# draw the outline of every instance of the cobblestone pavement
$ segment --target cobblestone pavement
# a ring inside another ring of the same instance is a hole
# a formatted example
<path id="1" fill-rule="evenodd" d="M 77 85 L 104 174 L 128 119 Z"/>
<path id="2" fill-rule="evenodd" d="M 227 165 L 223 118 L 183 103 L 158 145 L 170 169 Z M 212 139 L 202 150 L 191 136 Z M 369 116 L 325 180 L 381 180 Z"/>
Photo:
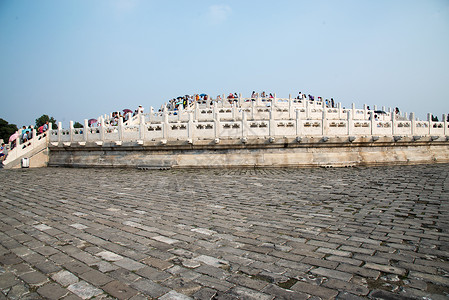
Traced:
<path id="1" fill-rule="evenodd" d="M 0 170 L 0 299 L 162 299 L 411 299 L 448 299 L 449 292 L 449 165 L 335 169 L 179 170 L 149 171 L 114 169 L 76 169 L 54 168 L 11 170 Z"/>

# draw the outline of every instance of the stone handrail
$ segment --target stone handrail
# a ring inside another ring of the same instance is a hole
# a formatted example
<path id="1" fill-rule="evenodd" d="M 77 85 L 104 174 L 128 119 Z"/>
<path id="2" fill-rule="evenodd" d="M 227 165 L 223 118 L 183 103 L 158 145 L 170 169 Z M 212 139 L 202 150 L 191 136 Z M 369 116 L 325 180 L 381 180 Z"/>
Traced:
<path id="1" fill-rule="evenodd" d="M 163 144 L 170 140 L 184 140 L 190 143 L 199 139 L 211 139 L 217 142 L 221 139 L 273 138 L 311 136 L 327 137 L 344 136 L 390 136 L 397 140 L 404 136 L 408 136 L 416 140 L 420 140 L 422 136 L 430 136 L 432 140 L 449 135 L 448 125 L 445 114 L 442 122 L 433 122 L 429 113 L 427 122 L 416 120 L 412 112 L 409 117 L 397 115 L 391 112 L 379 114 L 379 119 L 374 118 L 375 114 L 373 110 L 368 110 L 366 106 L 362 109 L 356 109 L 354 105 L 349 109 L 341 108 L 341 103 L 334 108 L 327 107 L 322 103 L 306 100 L 294 103 L 295 99 L 274 98 L 269 106 L 263 105 L 263 99 L 258 98 L 254 101 L 249 98 L 238 98 L 242 105 L 234 105 L 225 101 L 208 103 L 198 103 L 186 110 L 155 112 L 151 109 L 149 114 L 139 114 L 138 123 L 135 119 L 132 125 L 125 125 L 121 118 L 117 126 L 107 126 L 102 118 L 99 126 L 85 129 L 62 129 L 61 123 L 57 130 L 50 131 L 50 141 L 55 145 L 69 145 L 74 142 L 83 145 L 87 142 L 95 142 L 99 145 L 105 142 L 114 142 L 118 144 L 125 142 L 136 142 L 141 145 L 146 141 L 159 141 Z M 256 105 L 259 100 L 262 105 Z"/>
<path id="2" fill-rule="evenodd" d="M 21 136 L 17 137 L 15 141 L 16 146 L 12 149 L 8 151 L 7 156 L 4 162 L 4 165 L 7 166 L 14 162 L 18 159 L 25 157 L 35 150 L 39 149 L 43 149 L 47 147 L 50 140 L 49 136 L 50 136 L 52 124 L 50 122 L 49 126 L 49 130 L 38 135 L 36 129 L 32 128 L 32 138 L 26 142 L 21 142 Z"/>

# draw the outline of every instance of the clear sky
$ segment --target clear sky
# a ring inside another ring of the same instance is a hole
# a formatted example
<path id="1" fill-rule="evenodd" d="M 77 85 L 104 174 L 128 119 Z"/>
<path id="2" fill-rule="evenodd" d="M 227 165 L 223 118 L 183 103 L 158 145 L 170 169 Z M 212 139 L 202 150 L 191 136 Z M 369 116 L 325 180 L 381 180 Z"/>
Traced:
<path id="1" fill-rule="evenodd" d="M 401 111 L 414 112 L 423 120 L 428 112 L 439 115 L 449 112 L 449 0 L 354 0 L 278 1 L 211 0 L 159 1 L 153 0 L 0 0 L 0 117 L 19 126 L 31 124 L 44 113 L 52 116 L 67 127 L 69 120 L 80 121 L 125 108 L 136 109 L 141 103 L 147 112 L 150 106 L 159 107 L 168 99 L 187 94 L 206 93 L 213 96 L 234 91 L 248 97 L 253 90 L 276 93 L 278 97 L 296 96 L 299 91 L 325 98 L 332 97 L 348 108 L 353 101 L 360 108 L 363 104 L 393 107 L 399 107 Z"/>

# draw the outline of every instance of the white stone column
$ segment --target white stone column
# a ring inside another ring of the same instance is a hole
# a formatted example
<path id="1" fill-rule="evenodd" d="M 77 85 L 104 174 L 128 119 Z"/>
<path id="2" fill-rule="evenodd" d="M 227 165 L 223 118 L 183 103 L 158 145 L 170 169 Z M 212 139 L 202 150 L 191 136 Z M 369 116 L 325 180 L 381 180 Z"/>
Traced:
<path id="1" fill-rule="evenodd" d="M 163 137 L 164 139 L 168 139 L 169 127 L 168 115 L 167 110 L 168 109 L 164 108 L 163 113 Z"/>
<path id="2" fill-rule="evenodd" d="M 443 114 L 443 123 L 444 129 L 443 134 L 446 135 L 447 135 L 448 130 L 447 129 L 447 118 L 445 114 Z"/>
<path id="3" fill-rule="evenodd" d="M 84 121 L 83 136 L 83 141 L 87 142 L 88 138 L 88 129 L 89 131 L 88 121 L 86 118 Z"/>
<path id="4" fill-rule="evenodd" d="M 198 121 L 200 114 L 199 110 L 199 106 L 198 102 L 195 102 L 194 113 L 194 120 L 197 121 Z"/>
<path id="5" fill-rule="evenodd" d="M 99 119 L 100 125 L 100 138 L 101 142 L 104 142 L 105 136 L 105 121 L 103 117 L 100 117 L 100 121 Z"/>
<path id="6" fill-rule="evenodd" d="M 353 115 L 352 111 L 347 111 L 347 129 L 348 135 L 352 135 L 353 133 L 354 127 L 353 129 L 354 124 L 353 119 Z"/>
<path id="7" fill-rule="evenodd" d="M 249 130 L 248 125 L 249 127 L 249 121 L 248 123 L 246 112 L 242 110 L 242 119 L 241 123 L 242 133 L 242 138 L 244 138 L 248 136 L 248 132 Z"/>
<path id="8" fill-rule="evenodd" d="M 220 134 L 220 118 L 218 112 L 214 114 L 214 138 L 219 138 Z"/>
<path id="9" fill-rule="evenodd" d="M 118 129 L 119 133 L 119 141 L 123 141 L 124 137 L 124 132 L 123 119 L 121 116 L 119 119 Z"/>
<path id="10" fill-rule="evenodd" d="M 187 128 L 188 132 L 188 138 L 193 140 L 194 124 L 193 119 L 194 121 L 194 113 L 190 112 L 189 115 L 189 119 Z"/>
<path id="11" fill-rule="evenodd" d="M 254 116 L 255 117 L 254 115 L 256 110 L 256 101 L 252 101 L 251 106 L 251 119 L 254 120 Z"/>
<path id="12" fill-rule="evenodd" d="M 306 114 L 306 119 L 308 120 L 310 117 L 310 102 L 307 98 L 306 101 L 306 108 L 305 106 Z"/>
<path id="13" fill-rule="evenodd" d="M 395 135 L 397 132 L 397 127 L 396 129 L 397 125 L 396 118 L 394 113 L 392 113 L 391 116 L 391 121 L 392 131 L 392 135 Z"/>
<path id="14" fill-rule="evenodd" d="M 144 114 L 141 114 L 137 117 L 139 117 L 139 139 L 143 141 L 145 138 L 145 118 Z"/>
<path id="15" fill-rule="evenodd" d="M 273 106 L 272 106 L 269 113 L 270 114 L 269 125 L 269 133 L 270 137 L 274 137 L 276 132 L 274 115 Z"/>
<path id="16" fill-rule="evenodd" d="M 294 114 L 293 103 L 292 98 L 290 93 L 289 96 L 289 109 L 288 107 L 289 113 L 289 119 L 293 119 L 295 117 Z"/>
<path id="17" fill-rule="evenodd" d="M 296 135 L 298 136 L 302 136 L 303 134 L 303 129 L 302 122 L 300 118 L 300 109 L 297 109 L 296 112 Z"/>
<path id="18" fill-rule="evenodd" d="M 322 120 L 322 136 L 327 136 L 328 134 L 328 129 L 327 112 L 327 108 L 325 108 L 325 103 L 324 105 L 323 103 Z M 324 103 L 324 101 L 322 102 Z"/>
<path id="19" fill-rule="evenodd" d="M 369 116 L 370 114 L 369 120 L 370 118 L 370 123 L 371 135 L 374 135 L 374 129 L 376 125 L 375 122 L 374 115 L 374 111 L 369 111 Z"/>
<path id="20" fill-rule="evenodd" d="M 412 111 L 412 113 L 410 113 L 409 120 L 411 121 L 410 132 L 411 136 L 413 136 L 416 132 L 416 124 L 415 115 Z"/>
<path id="21" fill-rule="evenodd" d="M 338 102 L 337 105 L 338 114 L 338 118 L 340 121 L 343 117 L 342 113 L 341 102 Z"/>
<path id="22" fill-rule="evenodd" d="M 153 122 L 154 116 L 154 109 L 151 105 L 149 112 L 149 122 L 151 125 L 152 120 Z"/>
<path id="23" fill-rule="evenodd" d="M 240 108 L 242 104 L 242 95 L 240 92 L 239 95 L 238 102 Z"/>
<path id="24" fill-rule="evenodd" d="M 352 103 L 351 107 L 352 119 L 355 120 L 356 118 L 356 112 L 355 103 Z"/>
<path id="25" fill-rule="evenodd" d="M 236 105 L 233 105 L 231 109 L 232 111 L 232 117 L 233 121 L 235 121 L 237 117 L 237 109 Z"/>
<path id="26" fill-rule="evenodd" d="M 58 122 L 58 142 L 61 142 L 62 132 L 62 122 Z M 16 141 L 16 146 L 18 146 L 17 142 Z"/>
<path id="27" fill-rule="evenodd" d="M 74 130 L 73 123 L 74 125 L 73 121 L 69 121 L 69 130 L 70 142 L 73 142 L 73 136 L 74 132 L 73 128 Z M 85 128 L 82 129 L 85 130 Z"/>
<path id="28" fill-rule="evenodd" d="M 432 122 L 432 114 L 430 113 L 427 114 L 428 126 L 428 130 L 429 128 L 428 132 L 429 136 L 431 134 L 431 130 L 433 129 L 431 129 L 433 125 Z"/>

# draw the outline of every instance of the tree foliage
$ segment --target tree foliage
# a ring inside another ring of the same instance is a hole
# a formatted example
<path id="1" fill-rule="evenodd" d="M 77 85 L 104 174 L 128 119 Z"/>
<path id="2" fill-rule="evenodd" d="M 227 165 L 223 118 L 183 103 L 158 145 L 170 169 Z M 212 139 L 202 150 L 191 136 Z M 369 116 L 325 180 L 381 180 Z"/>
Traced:
<path id="1" fill-rule="evenodd" d="M 75 122 L 73 126 L 75 128 L 83 128 L 84 127 L 81 123 L 77 122 Z"/>
<path id="2" fill-rule="evenodd" d="M 0 139 L 3 139 L 5 143 L 8 143 L 9 139 L 10 136 L 18 130 L 17 126 L 14 124 L 10 124 L 5 120 L 0 118 Z"/>
<path id="3" fill-rule="evenodd" d="M 52 129 L 57 129 L 57 122 L 53 117 L 49 117 L 49 116 L 45 114 L 35 120 L 35 128 L 38 128 L 43 125 L 48 121 L 50 123 L 52 123 Z"/>

